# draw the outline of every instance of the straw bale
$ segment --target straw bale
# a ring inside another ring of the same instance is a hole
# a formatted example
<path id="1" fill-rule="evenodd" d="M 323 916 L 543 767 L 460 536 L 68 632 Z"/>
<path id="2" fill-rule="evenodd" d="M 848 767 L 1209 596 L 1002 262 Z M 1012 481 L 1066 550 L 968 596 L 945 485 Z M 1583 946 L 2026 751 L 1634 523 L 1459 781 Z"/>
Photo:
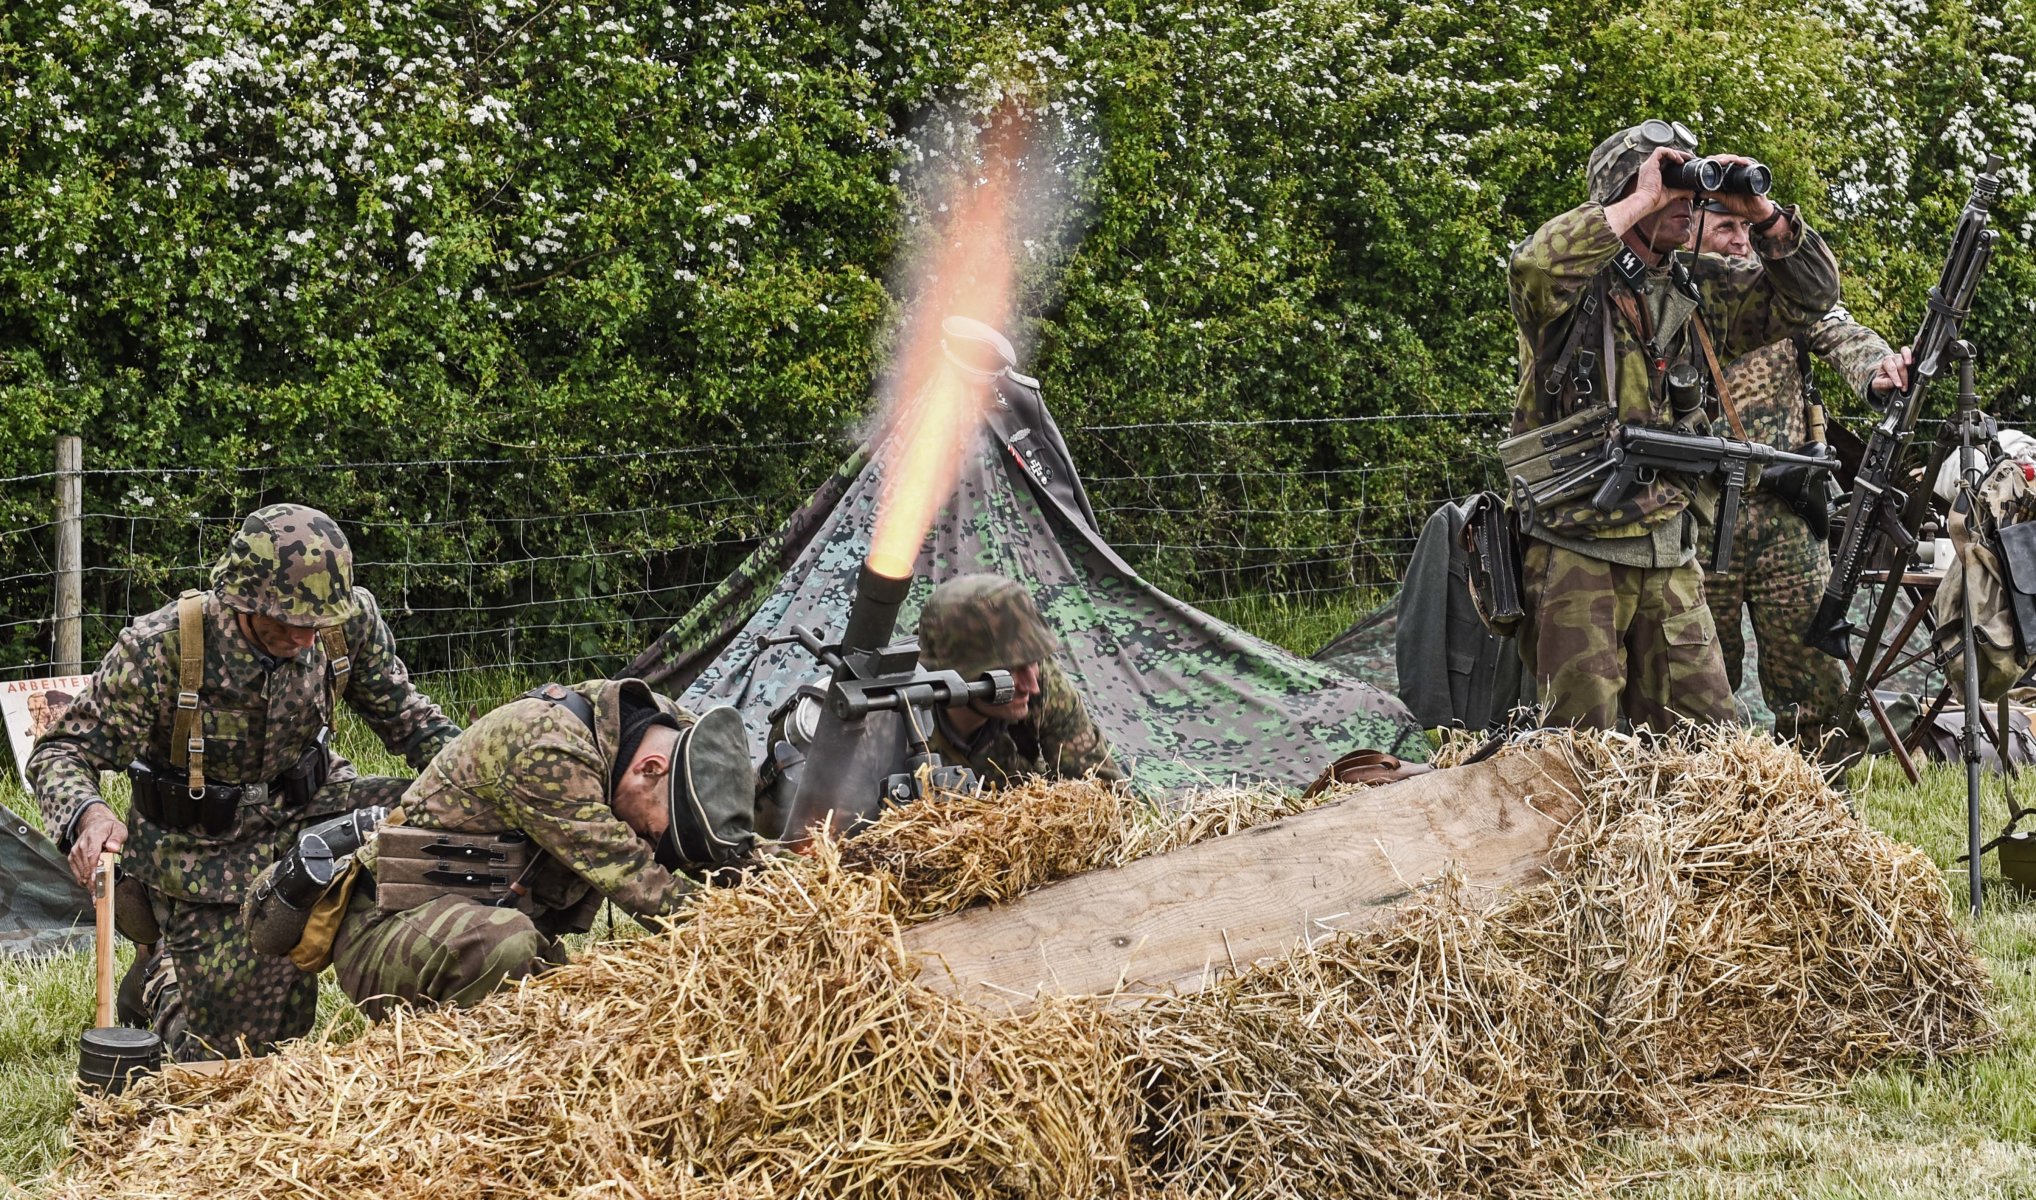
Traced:
<path id="1" fill-rule="evenodd" d="M 742 887 L 710 893 L 673 932 L 611 945 L 468 1010 L 405 1014 L 338 1048 L 307 1041 L 248 1070 L 191 1085 L 151 1082 L 125 1097 L 83 1108 L 74 1130 L 80 1154 L 54 1194 L 68 1197 L 202 1194 L 219 1199 L 287 1194 L 440 1197 L 450 1188 L 493 1197 L 614 1196 L 1075 1197 L 1124 1191 L 1132 1105 L 1111 1031 L 1091 1008 L 1063 1003 L 1015 1023 L 900 982 L 906 976 L 883 876 L 843 871 L 831 846 L 813 861 L 776 864 Z"/>
<path id="2" fill-rule="evenodd" d="M 1307 800 L 1272 786 L 1239 786 L 1196 793 L 1169 807 L 1158 807 L 1094 779 L 1050 780 L 1033 778 L 1003 789 L 972 793 L 943 793 L 911 806 L 887 810 L 875 824 L 843 847 L 843 858 L 851 867 L 888 872 L 897 887 L 901 920 L 923 920 L 952 913 L 975 903 L 1001 903 L 1054 881 L 1100 867 L 1115 865 L 1294 814 L 1330 798 L 1326 795 Z"/>
<path id="3" fill-rule="evenodd" d="M 1554 735 L 1584 780 L 1583 810 L 1562 835 L 1550 883 L 1494 899 L 1452 880 L 1413 900 L 1379 933 L 1334 938 L 1201 991 L 1119 1009 L 1080 999 L 1051 1000 L 1025 1015 L 998 1017 L 916 986 L 898 925 L 1279 815 L 1299 803 L 1271 793 L 1233 792 L 1163 814 L 1090 783 L 1027 786 L 992 797 L 947 797 L 889 816 L 849 851 L 857 870 L 832 846 L 705 897 L 673 931 L 608 947 L 466 1011 L 407 1014 L 341 1047 L 308 1041 L 260 1063 L 201 1080 L 158 1081 L 82 1108 L 57 1196 L 266 1195 L 717 1196 L 1508 1196 L 1541 1194 L 1580 1176 L 1582 1150 L 1605 1133 L 1826 1093 L 1869 1064 L 1978 1051 L 1993 1038 L 1986 976 L 1928 858 L 1861 825 L 1813 768 L 1768 738 L 1733 730 L 1645 742 L 1608 735 Z"/>
<path id="4" fill-rule="evenodd" d="M 1193 996 L 1165 998 L 1132 1015 L 1133 1072 L 1148 1107 L 1139 1152 L 1153 1182 L 1195 1194 L 1457 1196 L 1529 1195 L 1577 1174 L 1587 1140 L 1617 1128 L 1715 1116 L 1763 1103 L 1828 1093 L 1860 1068 L 1887 1060 L 1974 1052 L 1991 1042 L 1987 980 L 1966 933 L 1950 919 L 1942 875 L 1925 855 L 1859 824 L 1813 766 L 1770 739 L 1742 729 L 1643 743 L 1610 735 L 1560 735 L 1585 783 L 1584 808 L 1558 844 L 1555 880 L 1484 908 L 1457 886 L 1407 909 L 1393 928 L 1368 939 L 1341 939 Z"/>

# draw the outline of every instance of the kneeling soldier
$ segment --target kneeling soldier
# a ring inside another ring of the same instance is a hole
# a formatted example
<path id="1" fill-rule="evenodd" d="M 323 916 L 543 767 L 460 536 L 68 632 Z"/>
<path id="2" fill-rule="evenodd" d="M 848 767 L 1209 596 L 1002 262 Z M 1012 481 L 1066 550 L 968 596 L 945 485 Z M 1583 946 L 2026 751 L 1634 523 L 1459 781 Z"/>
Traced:
<path id="1" fill-rule="evenodd" d="M 390 750 L 420 769 L 459 729 L 414 685 L 371 593 L 353 585 L 353 555 L 346 536 L 325 513 L 300 505 L 279 503 L 250 514 L 212 573 L 210 592 L 191 591 L 122 631 L 86 688 L 30 754 L 27 771 L 46 822 L 83 885 L 102 850 L 123 851 L 123 934 L 158 951 L 139 955 L 121 988 L 123 1021 L 153 1026 L 178 1062 L 237 1053 L 242 1043 L 255 1052 L 310 1031 L 316 1012 L 317 980 L 254 952 L 240 916 L 245 890 L 259 872 L 319 820 L 366 806 L 392 804 L 410 780 L 364 776 L 330 748 L 328 737 L 343 699 Z M 133 782 L 131 809 L 124 823 L 99 796 L 99 772 L 126 769 Z"/>
<path id="2" fill-rule="evenodd" d="M 751 852 L 755 779 L 743 724 L 734 709 L 713 709 L 697 719 L 636 679 L 547 685 L 489 713 L 446 748 L 404 795 L 402 807 L 360 851 L 354 872 L 337 880 L 320 907 L 344 910 L 329 945 L 341 988 L 372 1017 L 383 1017 L 392 1002 L 467 1004 L 562 957 L 557 937 L 589 930 L 604 898 L 640 919 L 669 915 L 696 886 L 682 871 L 707 873 L 742 862 Z M 317 969 L 321 956 L 300 945 L 293 958 L 302 969 Z"/>

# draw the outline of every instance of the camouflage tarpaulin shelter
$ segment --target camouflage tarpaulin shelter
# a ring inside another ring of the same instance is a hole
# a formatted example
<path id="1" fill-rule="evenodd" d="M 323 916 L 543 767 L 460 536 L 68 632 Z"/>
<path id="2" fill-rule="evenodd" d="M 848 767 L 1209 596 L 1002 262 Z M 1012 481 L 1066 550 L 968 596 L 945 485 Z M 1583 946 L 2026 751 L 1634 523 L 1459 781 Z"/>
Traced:
<path id="1" fill-rule="evenodd" d="M 70 870 L 47 837 L 16 813 L 0 805 L 0 820 L 5 822 L 4 836 L 0 836 L 0 955 L 52 954 L 89 944 L 94 930 L 90 895 L 73 881 Z"/>
<path id="2" fill-rule="evenodd" d="M 1033 380 L 1008 374 L 997 382 L 999 404 L 946 509 L 923 547 L 898 633 L 911 634 L 919 607 L 935 582 L 967 572 L 998 572 L 1027 583 L 1062 642 L 1059 660 L 1141 792 L 1153 796 L 1235 779 L 1304 785 L 1338 755 L 1359 746 L 1381 748 L 1410 759 L 1426 759 L 1429 744 L 1396 698 L 1330 667 L 1298 658 L 1174 598 L 1145 581 L 1099 536 L 1084 489 Z M 824 671 L 795 645 L 758 649 L 758 638 L 801 624 L 838 636 L 844 624 L 858 568 L 869 546 L 887 447 L 864 447 L 735 572 L 627 668 L 693 708 L 723 703 L 739 706 L 760 755 L 773 708 Z"/>

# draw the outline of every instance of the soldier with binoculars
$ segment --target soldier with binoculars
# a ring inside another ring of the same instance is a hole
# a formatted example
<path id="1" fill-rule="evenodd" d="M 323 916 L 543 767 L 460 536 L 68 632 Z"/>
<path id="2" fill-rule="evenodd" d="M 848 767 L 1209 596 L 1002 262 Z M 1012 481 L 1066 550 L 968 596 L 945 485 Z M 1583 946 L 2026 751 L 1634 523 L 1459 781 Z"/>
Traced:
<path id="1" fill-rule="evenodd" d="M 1767 168 L 1741 155 L 1698 156 L 1696 137 L 1682 124 L 1651 119 L 1605 138 L 1588 158 L 1586 202 L 1548 221 L 1516 249 L 1510 265 L 1510 304 L 1518 328 L 1522 363 L 1511 436 L 1500 449 L 1521 515 L 1520 578 L 1527 616 L 1517 644 L 1538 681 L 1550 724 L 1608 728 L 1620 720 L 1663 729 L 1682 719 L 1727 720 L 1734 709 L 1696 554 L 1701 532 L 1713 523 L 1716 494 L 1707 479 L 1669 469 L 1654 473 L 1608 506 L 1602 502 L 1603 473 L 1588 470 L 1590 455 L 1609 453 L 1612 430 L 1629 425 L 1687 433 L 1725 433 L 1745 439 L 1719 365 L 1807 328 L 1838 303 L 1838 271 L 1830 251 L 1794 209 L 1769 200 Z M 1753 258 L 1673 257 L 1689 238 L 1699 193 L 1751 224 Z M 1558 485 L 1534 490 L 1526 485 L 1554 474 Z"/>

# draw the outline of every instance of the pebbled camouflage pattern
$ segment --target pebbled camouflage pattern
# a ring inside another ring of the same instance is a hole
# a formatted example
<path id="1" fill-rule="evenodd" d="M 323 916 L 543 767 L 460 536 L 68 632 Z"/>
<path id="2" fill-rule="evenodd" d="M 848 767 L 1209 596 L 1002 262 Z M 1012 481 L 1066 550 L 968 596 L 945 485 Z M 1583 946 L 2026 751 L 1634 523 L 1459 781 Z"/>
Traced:
<path id="1" fill-rule="evenodd" d="M 1786 338 L 1750 352 L 1729 363 L 1725 369 L 1726 383 L 1751 440 L 1793 450 L 1809 440 L 1803 384 L 1793 338 Z M 1894 351 L 1878 333 L 1853 321 L 1844 309 L 1836 308 L 1815 323 L 1806 334 L 1809 350 L 1837 370 L 1857 395 L 1864 397 L 1876 366 Z"/>
<path id="2" fill-rule="evenodd" d="M 1680 721 L 1721 722 L 1732 720 L 1734 709 L 1709 610 L 1704 603 L 1702 570 L 1693 562 L 1677 568 L 1640 568 L 1605 562 L 1565 548 L 1529 538 L 1522 559 L 1523 586 L 1534 618 L 1519 641 L 1520 653 L 1540 685 L 1548 725 L 1612 729 L 1623 715 L 1636 726 L 1666 731 Z"/>
<path id="3" fill-rule="evenodd" d="M 338 525 L 322 511 L 302 505 L 277 503 L 251 513 L 211 574 L 212 590 L 231 608 L 296 626 L 323 627 L 343 624 L 353 611 L 353 559 L 350 544 Z"/>
<path id="4" fill-rule="evenodd" d="M 234 611 L 210 596 L 205 603 L 204 680 L 199 699 L 208 780 L 248 787 L 232 828 L 224 835 L 167 830 L 135 815 L 123 857 L 124 870 L 177 900 L 237 904 L 257 873 L 282 853 L 302 826 L 356 806 L 354 765 L 334 753 L 327 787 L 300 808 L 290 809 L 267 785 L 301 760 L 333 720 L 328 656 L 317 642 L 290 659 L 270 659 L 241 632 Z M 61 849 L 68 849 L 75 820 L 86 805 L 99 802 L 99 772 L 122 771 L 137 758 L 167 764 L 175 703 L 180 638 L 175 603 L 140 617 L 119 635 L 87 687 L 55 726 L 41 736 L 29 758 L 28 774 L 45 822 Z M 438 706 L 414 686 L 371 592 L 356 588 L 345 633 L 351 665 L 343 698 L 390 750 L 420 768 L 459 731 Z"/>
<path id="5" fill-rule="evenodd" d="M 1729 361 L 1807 327 L 1837 305 L 1839 285 L 1837 265 L 1824 241 L 1790 208 L 1790 220 L 1777 224 L 1778 237 L 1756 237 L 1757 260 L 1694 256 L 1687 271 L 1694 296 L 1679 289 L 1670 271 L 1646 273 L 1643 298 L 1667 364 L 1703 365 L 1690 317 L 1700 306 L 1722 359 Z M 1588 289 L 1625 286 L 1601 279 L 1625 245 L 1609 224 L 1603 204 L 1589 202 L 1549 220 L 1515 250 L 1510 267 L 1509 298 L 1520 341 L 1522 367 L 1511 428 L 1518 434 L 1569 416 L 1557 403 L 1575 403 L 1568 390 L 1551 398 L 1543 386 Z M 1664 475 L 1610 513 L 1600 513 L 1584 501 L 1537 512 L 1533 530 L 1576 539 L 1624 539 L 1667 522 L 1689 506 L 1697 490 L 1680 477 Z M 1653 360 L 1622 316 L 1613 321 L 1620 421 L 1656 427 L 1673 427 L 1667 399 L 1655 399 Z M 1603 336 L 1586 330 L 1582 346 L 1595 350 Z"/>
<path id="6" fill-rule="evenodd" d="M 1049 662 L 1042 669 L 1040 694 L 1032 701 L 1025 719 L 1014 723 L 993 718 L 971 736 L 963 737 L 952 725 L 945 712 L 936 713 L 928 745 L 949 764 L 965 764 L 991 784 L 1029 776 L 1076 779 L 1093 771 L 1100 780 L 1113 783 L 1125 778 L 1114 760 L 1107 740 L 1089 716 L 1078 695 L 1059 667 Z"/>
<path id="7" fill-rule="evenodd" d="M 445 896 L 397 914 L 379 913 L 372 898 L 358 893 L 352 899 L 334 947 L 334 969 L 341 988 L 371 1019 L 385 1019 L 397 1005 L 472 1004 L 506 984 L 543 969 L 549 963 L 563 960 L 558 942 L 538 932 L 529 916 L 513 908 L 495 908 L 458 897 Z"/>
<path id="8" fill-rule="evenodd" d="M 571 686 L 592 704 L 596 729 L 590 730 L 564 706 L 534 697 L 519 698 L 488 713 L 460 736 L 412 783 L 402 802 L 406 825 L 471 833 L 522 832 L 544 853 L 531 870 L 529 903 L 539 919 L 581 911 L 590 892 L 607 898 L 637 918 L 672 914 L 695 885 L 655 864 L 652 847 L 613 812 L 609 781 L 619 740 L 625 689 L 661 706 L 683 724 L 691 724 L 694 715 L 654 693 L 641 680 L 593 680 Z"/>
<path id="9" fill-rule="evenodd" d="M 1707 577 L 1705 587 L 1728 677 L 1735 691 L 1742 690 L 1745 643 L 1741 613 L 1745 609 L 1759 647 L 1758 674 L 1763 703 L 1772 714 L 1776 730 L 1835 761 L 1864 750 L 1866 733 L 1856 712 L 1847 710 L 1843 669 L 1835 659 L 1802 645 L 1802 635 L 1818 605 L 1831 568 L 1829 550 L 1815 539 L 1806 523 L 1781 498 L 1756 492 L 1745 497 L 1736 526 L 1731 571 Z M 1795 342 L 1791 339 L 1769 345 L 1737 359 L 1726 368 L 1727 382 L 1750 438 L 1788 450 L 1808 441 L 1808 417 Z M 1885 340 L 1836 309 L 1813 327 L 1806 338 L 1810 351 L 1836 367 L 1856 393 L 1863 395 L 1877 364 L 1892 352 Z"/>
<path id="10" fill-rule="evenodd" d="M 921 664 L 931 670 L 952 670 L 970 680 L 989 671 L 1051 661 L 1060 647 L 1024 586 L 1009 578 L 990 574 L 971 574 L 950 579 L 933 588 L 917 621 Z"/>
<path id="11" fill-rule="evenodd" d="M 395 802 L 407 780 L 360 776 L 350 761 L 332 754 L 327 784 L 300 807 L 289 807 L 269 783 L 302 759 L 333 720 L 330 667 L 323 645 L 315 643 L 290 659 L 276 660 L 259 651 L 240 629 L 235 610 L 208 594 L 204 606 L 203 682 L 198 699 L 209 781 L 246 788 L 231 827 L 222 835 L 167 829 L 131 813 L 122 869 L 145 884 L 178 973 L 177 1006 L 154 1016 L 169 1052 L 187 1058 L 229 1053 L 241 1037 L 256 1049 L 308 1031 L 315 1004 L 315 982 L 305 991 L 294 967 L 255 954 L 238 919 L 243 892 L 264 866 L 284 854 L 304 825 L 359 806 Z M 181 642 L 175 602 L 140 618 L 120 634 L 87 687 L 29 755 L 28 773 L 47 827 L 67 849 L 76 818 L 90 804 L 99 803 L 99 772 L 121 770 L 136 759 L 168 763 Z M 433 701 L 414 687 L 371 593 L 355 588 L 344 628 L 351 666 L 343 698 L 391 750 L 420 767 L 459 731 Z"/>
<path id="12" fill-rule="evenodd" d="M 571 687 L 593 706 L 593 730 L 563 705 L 533 697 L 522 697 L 489 712 L 445 749 L 410 787 L 401 802 L 406 826 L 471 833 L 522 832 L 541 851 L 524 878 L 529 892 L 519 909 L 496 909 L 459 897 L 441 897 L 402 912 L 384 912 L 357 892 L 336 936 L 333 959 L 344 991 L 376 1016 L 387 1010 L 387 1001 L 466 1003 L 536 968 L 538 960 L 556 955 L 555 935 L 587 930 L 603 897 L 640 919 L 671 915 L 696 886 L 655 863 L 653 847 L 614 813 L 609 783 L 620 739 L 624 692 L 658 705 L 687 725 L 694 717 L 638 680 L 588 681 Z M 370 847 L 359 858 L 371 873 L 377 861 Z"/>
<path id="13" fill-rule="evenodd" d="M 955 495 L 928 536 L 900 622 L 913 621 L 936 579 L 987 571 L 1023 581 L 1062 644 L 1054 659 L 1081 698 L 1137 791 L 1151 799 L 1239 779 L 1303 787 L 1333 758 L 1355 747 L 1376 747 L 1416 762 L 1431 753 L 1425 736 L 1396 698 L 1325 665 L 1299 659 L 1163 593 L 1139 577 L 1083 520 L 1052 499 L 1007 451 L 1006 434 L 989 432 L 964 461 Z M 782 633 L 795 622 L 838 634 L 854 594 L 856 574 L 868 550 L 885 455 L 878 453 L 781 574 L 772 559 L 748 575 L 754 607 L 743 630 L 686 685 L 680 700 L 694 709 L 725 703 L 740 709 L 755 747 L 767 745 L 770 712 L 800 687 L 819 678 L 823 670 L 796 646 L 757 647 L 756 635 Z M 662 664 L 692 660 L 698 645 L 681 636 L 660 640 L 632 666 L 656 674 Z"/>
<path id="14" fill-rule="evenodd" d="M 1608 136 L 1595 147 L 1586 162 L 1587 195 L 1590 200 L 1599 204 L 1610 204 L 1621 197 L 1630 181 L 1637 176 L 1641 168 L 1657 147 L 1640 137 L 1640 126 L 1633 126 Z M 1692 147 L 1678 146 L 1675 148 L 1690 152 Z"/>

